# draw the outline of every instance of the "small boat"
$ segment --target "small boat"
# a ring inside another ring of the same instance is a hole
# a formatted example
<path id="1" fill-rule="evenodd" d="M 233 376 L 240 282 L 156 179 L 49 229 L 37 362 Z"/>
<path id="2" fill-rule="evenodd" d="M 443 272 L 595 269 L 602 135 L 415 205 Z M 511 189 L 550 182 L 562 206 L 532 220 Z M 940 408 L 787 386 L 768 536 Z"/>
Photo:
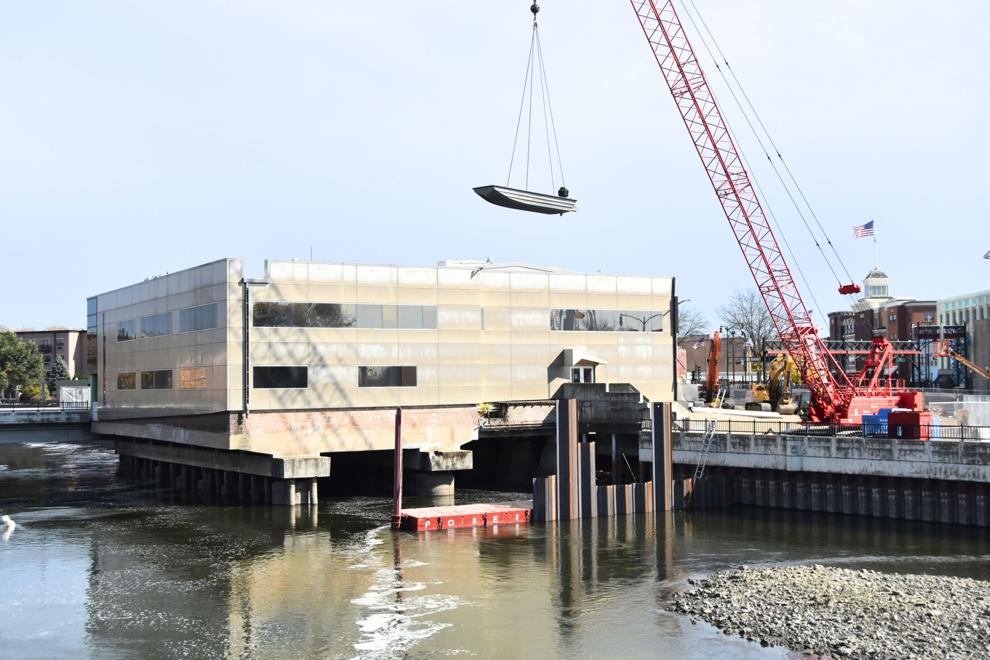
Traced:
<path id="1" fill-rule="evenodd" d="M 522 190 L 502 186 L 490 185 L 474 188 L 477 194 L 488 202 L 501 207 L 546 214 L 562 214 L 575 211 L 576 200 L 568 197 L 568 191 L 563 187 L 557 196 L 553 195 Z"/>

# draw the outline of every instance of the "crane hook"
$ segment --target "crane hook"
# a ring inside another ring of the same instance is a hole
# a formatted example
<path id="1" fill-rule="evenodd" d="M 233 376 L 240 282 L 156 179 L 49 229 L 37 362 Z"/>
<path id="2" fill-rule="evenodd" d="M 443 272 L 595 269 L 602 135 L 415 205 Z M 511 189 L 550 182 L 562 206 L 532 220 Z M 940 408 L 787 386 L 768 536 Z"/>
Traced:
<path id="1" fill-rule="evenodd" d="M 530 9 L 534 16 L 534 21 L 536 17 L 536 16 L 540 10 L 540 8 L 537 2 L 533 2 Z"/>

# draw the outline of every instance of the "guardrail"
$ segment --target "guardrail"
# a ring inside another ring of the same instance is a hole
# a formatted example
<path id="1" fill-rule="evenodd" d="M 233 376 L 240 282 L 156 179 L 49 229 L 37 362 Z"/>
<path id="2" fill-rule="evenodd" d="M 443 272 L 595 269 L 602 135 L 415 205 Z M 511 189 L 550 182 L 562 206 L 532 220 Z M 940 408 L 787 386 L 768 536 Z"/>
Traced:
<path id="1" fill-rule="evenodd" d="M 788 435 L 828 437 L 918 439 L 972 441 L 990 441 L 990 426 L 965 426 L 940 424 L 922 425 L 893 424 L 893 433 L 887 422 L 881 423 L 852 425 L 831 423 L 792 422 L 754 419 L 724 420 L 689 419 L 675 421 L 674 430 L 682 433 L 703 435 L 710 423 L 715 423 L 715 434 L 762 435 Z"/>
<path id="2" fill-rule="evenodd" d="M 27 412 L 33 412 L 45 410 L 89 410 L 90 406 L 90 402 L 84 401 L 65 401 L 63 402 L 52 400 L 40 402 L 25 402 L 5 400 L 0 400 L 0 411 Z"/>

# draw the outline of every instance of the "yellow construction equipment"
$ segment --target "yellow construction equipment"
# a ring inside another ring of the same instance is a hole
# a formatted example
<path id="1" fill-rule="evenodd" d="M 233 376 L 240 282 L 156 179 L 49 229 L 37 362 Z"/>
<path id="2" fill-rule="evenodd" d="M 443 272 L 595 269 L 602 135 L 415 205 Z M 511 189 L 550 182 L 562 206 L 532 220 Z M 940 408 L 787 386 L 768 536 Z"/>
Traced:
<path id="1" fill-rule="evenodd" d="M 794 360 L 787 353 L 782 353 L 770 364 L 767 382 L 754 385 L 752 389 L 753 399 L 759 402 L 767 402 L 771 405 L 771 409 L 786 414 L 794 414 L 797 409 L 790 391 L 790 386 L 800 382 L 800 372 Z"/>

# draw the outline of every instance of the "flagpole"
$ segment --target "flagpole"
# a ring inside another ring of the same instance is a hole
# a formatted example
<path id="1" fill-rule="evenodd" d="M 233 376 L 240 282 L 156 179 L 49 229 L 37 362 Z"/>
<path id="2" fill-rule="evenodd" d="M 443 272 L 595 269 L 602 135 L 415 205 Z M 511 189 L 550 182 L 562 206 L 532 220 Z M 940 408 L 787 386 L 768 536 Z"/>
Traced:
<path id="1" fill-rule="evenodd" d="M 873 237 L 875 257 L 875 268 L 878 268 L 878 248 L 875 223 L 874 221 L 873 233 Z"/>

